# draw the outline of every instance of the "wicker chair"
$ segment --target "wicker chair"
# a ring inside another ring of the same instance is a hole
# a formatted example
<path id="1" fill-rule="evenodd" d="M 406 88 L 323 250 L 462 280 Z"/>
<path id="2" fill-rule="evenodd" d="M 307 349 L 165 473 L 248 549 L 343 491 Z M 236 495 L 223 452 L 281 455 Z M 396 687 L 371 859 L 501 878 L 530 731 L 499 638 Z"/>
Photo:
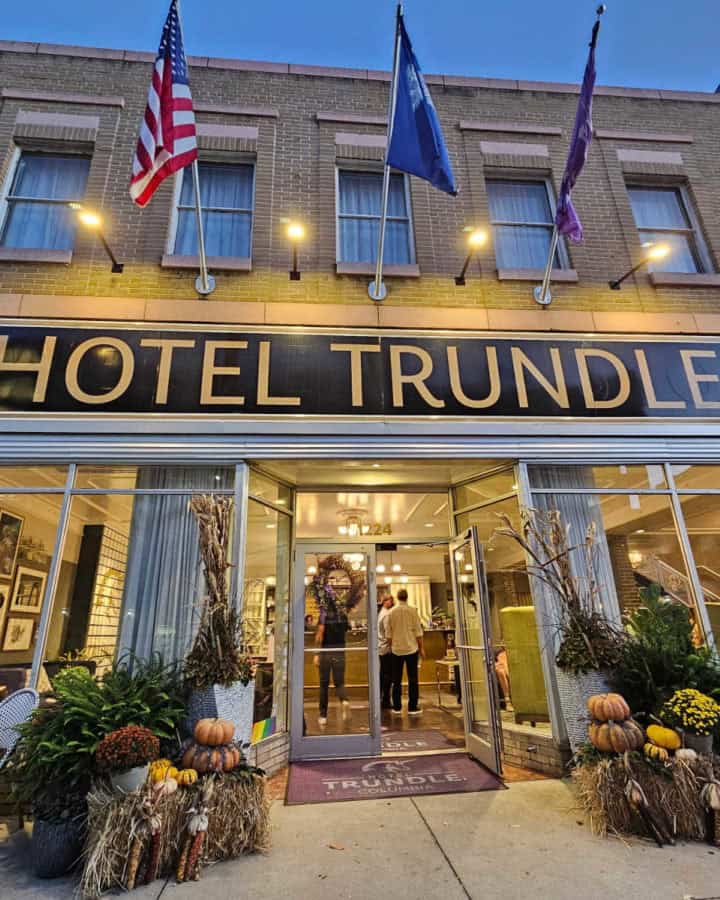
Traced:
<path id="1" fill-rule="evenodd" d="M 1 770 L 15 746 L 19 737 L 16 727 L 27 720 L 39 703 L 39 695 L 37 691 L 28 688 L 24 688 L 14 692 L 0 702 L 0 768 Z"/>

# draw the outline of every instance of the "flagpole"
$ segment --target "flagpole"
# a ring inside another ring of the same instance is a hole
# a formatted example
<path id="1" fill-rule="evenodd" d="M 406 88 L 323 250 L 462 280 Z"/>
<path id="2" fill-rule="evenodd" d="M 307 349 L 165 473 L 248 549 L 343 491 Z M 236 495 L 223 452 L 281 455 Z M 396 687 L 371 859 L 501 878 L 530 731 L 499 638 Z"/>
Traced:
<path id="1" fill-rule="evenodd" d="M 555 223 L 553 229 L 548 257 L 544 273 L 542 284 L 534 288 L 533 292 L 535 301 L 541 306 L 546 307 L 551 304 L 552 298 L 550 289 L 551 273 L 559 239 L 559 235 L 557 223 Z M 595 49 L 600 25 L 600 18 L 606 12 L 606 8 L 605 4 L 600 4 L 596 10 L 596 20 L 592 32 L 590 46 L 592 52 Z"/>
<path id="2" fill-rule="evenodd" d="M 215 278 L 208 273 L 202 218 L 199 172 L 197 157 L 192 164 L 192 173 L 194 193 L 198 247 L 199 265 L 200 273 L 195 282 L 195 290 L 202 296 L 207 296 L 215 290 Z M 180 6 L 180 0 L 177 0 L 176 5 L 180 32 L 183 39 L 183 52 L 185 52 L 185 45 Z"/>
<path id="3" fill-rule="evenodd" d="M 396 14 L 396 31 L 390 95 L 388 107 L 388 119 L 386 139 L 386 148 L 382 190 L 380 227 L 379 232 L 377 250 L 375 280 L 370 282 L 368 289 L 368 293 L 371 299 L 377 302 L 381 301 L 387 296 L 387 290 L 382 280 L 383 268 L 383 260 L 390 181 L 390 168 L 387 162 L 392 135 L 397 97 L 398 83 L 398 73 L 400 49 L 400 24 L 402 16 L 402 4 L 398 4 Z"/>

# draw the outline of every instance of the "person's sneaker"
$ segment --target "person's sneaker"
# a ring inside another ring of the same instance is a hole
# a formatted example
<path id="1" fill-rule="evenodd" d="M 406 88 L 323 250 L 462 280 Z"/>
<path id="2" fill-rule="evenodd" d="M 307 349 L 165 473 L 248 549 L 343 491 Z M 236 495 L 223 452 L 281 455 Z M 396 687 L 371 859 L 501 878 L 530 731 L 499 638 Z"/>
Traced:
<path id="1" fill-rule="evenodd" d="M 514 713 L 514 708 L 511 702 L 506 700 L 505 705 L 505 709 L 507 712 Z"/>
<path id="2" fill-rule="evenodd" d="M 351 708 L 349 700 L 342 700 L 342 716 L 343 720 L 347 720 L 351 715 Z"/>
<path id="3" fill-rule="evenodd" d="M 401 716 L 402 714 L 402 709 L 394 709 L 393 707 L 392 711 L 392 715 L 397 716 Z"/>
<path id="4" fill-rule="evenodd" d="M 409 716 L 418 716 L 422 715 L 423 711 L 422 709 L 418 709 L 414 710 L 409 710 L 408 713 Z"/>
<path id="5" fill-rule="evenodd" d="M 325 726 L 327 723 L 327 717 L 325 716 L 319 716 L 318 721 L 319 726 Z"/>

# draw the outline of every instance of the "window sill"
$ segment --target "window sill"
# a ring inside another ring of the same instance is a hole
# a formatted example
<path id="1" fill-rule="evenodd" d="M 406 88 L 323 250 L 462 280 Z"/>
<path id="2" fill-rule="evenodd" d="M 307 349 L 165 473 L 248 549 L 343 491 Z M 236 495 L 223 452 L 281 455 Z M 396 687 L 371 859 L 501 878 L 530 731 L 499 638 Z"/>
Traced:
<path id="1" fill-rule="evenodd" d="M 720 274 L 714 273 L 683 273 L 661 272 L 650 272 L 650 281 L 653 286 L 660 287 L 720 287 Z"/>
<path id="2" fill-rule="evenodd" d="M 57 250 L 38 248 L 16 248 L 0 247 L 0 262 L 45 263 L 69 265 L 72 262 L 73 250 Z"/>
<path id="3" fill-rule="evenodd" d="M 247 272 L 252 271 L 252 259 L 248 257 L 207 256 L 208 270 Z M 163 254 L 160 264 L 162 268 L 177 269 L 199 269 L 199 257 L 194 255 Z"/>
<path id="4" fill-rule="evenodd" d="M 368 263 L 336 262 L 336 274 L 341 275 L 366 275 L 371 276 L 375 274 L 376 268 L 374 263 Z M 389 277 L 420 278 L 420 267 L 416 264 L 387 264 L 383 266 L 383 275 Z"/>
<path id="5" fill-rule="evenodd" d="M 501 281 L 519 281 L 542 282 L 544 275 L 544 269 L 497 269 L 497 278 Z M 577 283 L 579 280 L 577 272 L 573 269 L 553 269 L 551 273 L 551 282 L 556 282 Z"/>

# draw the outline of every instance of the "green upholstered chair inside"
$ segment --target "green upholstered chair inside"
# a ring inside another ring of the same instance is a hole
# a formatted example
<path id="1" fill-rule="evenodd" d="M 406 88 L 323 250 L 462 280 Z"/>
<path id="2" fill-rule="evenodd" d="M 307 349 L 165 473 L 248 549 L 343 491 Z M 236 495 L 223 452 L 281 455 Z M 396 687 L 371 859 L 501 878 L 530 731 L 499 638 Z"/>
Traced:
<path id="1" fill-rule="evenodd" d="M 534 609 L 531 605 L 519 607 L 506 607 L 500 610 L 500 620 L 503 642 L 507 651 L 511 696 L 516 723 L 524 722 L 549 721 L 549 717 Z"/>

